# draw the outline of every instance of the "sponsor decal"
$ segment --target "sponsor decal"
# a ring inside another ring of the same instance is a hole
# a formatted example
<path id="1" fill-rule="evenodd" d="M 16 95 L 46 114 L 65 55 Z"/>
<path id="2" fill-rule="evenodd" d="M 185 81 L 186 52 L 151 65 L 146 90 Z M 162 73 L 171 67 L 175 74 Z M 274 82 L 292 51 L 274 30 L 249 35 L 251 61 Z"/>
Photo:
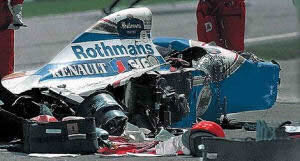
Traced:
<path id="1" fill-rule="evenodd" d="M 126 67 L 124 65 L 121 60 L 112 59 L 110 62 L 110 64 L 114 72 L 122 73 L 126 71 Z"/>
<path id="2" fill-rule="evenodd" d="M 100 42 L 92 42 L 88 44 L 72 44 L 69 50 L 66 51 L 67 56 L 69 54 L 74 57 L 73 61 L 65 63 L 59 63 L 49 64 L 35 73 L 37 75 L 42 75 L 41 81 L 52 79 L 63 78 L 70 78 L 93 77 L 106 77 L 115 75 L 135 69 L 147 68 L 155 65 L 150 63 L 147 57 L 152 56 L 154 57 L 152 61 L 157 59 L 158 64 L 165 63 L 164 59 L 159 55 L 155 54 L 155 50 L 151 43 L 146 43 L 122 44 L 115 44 L 113 45 L 107 42 L 98 41 Z"/>
<path id="3" fill-rule="evenodd" d="M 119 57 L 103 59 L 89 60 L 79 61 L 75 62 L 71 62 L 68 64 L 49 64 L 35 73 L 37 75 L 42 75 L 41 81 L 52 79 L 63 78 L 70 78 L 93 77 L 104 77 L 116 75 L 120 73 L 126 72 L 135 69 L 141 69 L 150 67 L 154 65 L 150 63 L 146 56 L 142 57 L 132 57 L 126 56 L 128 57 Z M 159 63 L 165 63 L 164 59 L 160 56 L 155 57 Z"/>
<path id="4" fill-rule="evenodd" d="M 46 132 L 44 133 L 49 134 L 61 134 L 62 132 L 62 130 L 60 129 L 46 129 Z"/>
<path id="5" fill-rule="evenodd" d="M 212 31 L 213 27 L 212 23 L 211 22 L 207 22 L 206 24 L 205 22 L 205 26 L 206 32 L 208 32 Z"/>
<path id="6" fill-rule="evenodd" d="M 99 42 L 101 43 L 94 44 L 94 48 L 84 48 L 83 46 L 79 45 L 72 45 L 71 47 L 73 52 L 77 59 L 84 59 L 97 58 L 101 58 L 119 56 L 128 56 L 145 55 L 154 54 L 154 50 L 150 44 L 144 44 L 126 45 L 128 46 L 122 45 L 107 45 L 103 42 Z"/>
<path id="7" fill-rule="evenodd" d="M 138 38 L 140 34 L 141 31 L 144 30 L 144 24 L 142 20 L 135 18 L 131 15 L 129 14 L 126 19 L 124 19 L 118 22 L 117 25 L 117 29 L 120 36 L 129 37 L 134 37 Z"/>
<path id="8" fill-rule="evenodd" d="M 67 127 L 68 135 L 76 134 L 80 133 L 79 132 L 78 124 L 77 123 L 73 123 L 71 124 L 67 124 Z"/>
<path id="9" fill-rule="evenodd" d="M 139 59 L 133 59 L 128 61 L 129 66 L 133 69 L 138 69 L 147 68 L 152 66 L 154 66 L 150 64 L 148 60 L 149 59 L 143 58 Z"/>
<path id="10" fill-rule="evenodd" d="M 83 64 L 76 64 L 68 65 L 64 67 L 56 69 L 51 70 L 51 68 L 49 71 L 51 74 L 53 78 L 69 77 L 76 76 L 83 76 L 99 74 L 107 73 L 107 67 L 105 63 L 85 63 Z"/>
<path id="11" fill-rule="evenodd" d="M 197 118 L 202 116 L 207 110 L 211 102 L 212 98 L 212 93 L 210 87 L 207 85 L 205 85 L 202 89 L 198 97 L 196 109 L 196 114 Z"/>

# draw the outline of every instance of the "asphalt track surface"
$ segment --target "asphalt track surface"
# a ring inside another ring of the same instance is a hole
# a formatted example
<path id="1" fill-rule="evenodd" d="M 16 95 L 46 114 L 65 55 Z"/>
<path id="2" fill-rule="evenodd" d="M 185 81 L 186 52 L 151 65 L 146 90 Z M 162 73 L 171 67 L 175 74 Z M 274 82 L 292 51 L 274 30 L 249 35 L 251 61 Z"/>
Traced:
<path id="1" fill-rule="evenodd" d="M 21 29 L 16 32 L 16 69 L 17 71 L 34 69 L 51 60 L 57 53 L 77 35 L 79 34 L 102 17 L 101 11 L 91 11 L 89 12 L 79 13 L 57 16 L 37 17 L 23 20 L 29 27 Z M 247 5 L 246 38 L 253 38 L 274 35 L 297 32 L 297 22 L 296 13 L 291 0 L 281 1 L 283 0 L 251 0 Z M 281 82 L 277 103 L 270 110 L 233 114 L 229 117 L 242 121 L 253 121 L 260 119 L 276 122 L 289 120 L 296 121 L 300 121 L 300 109 L 299 82 L 300 74 L 299 69 L 300 60 L 290 60 L 288 61 L 279 61 L 282 69 L 281 74 Z M 196 24 L 195 11 L 196 1 L 190 3 L 172 4 L 161 6 L 153 6 L 149 7 L 153 10 L 153 37 L 162 36 L 183 37 L 196 39 Z M 36 158 L 31 158 L 22 153 L 12 153 L 0 150 L 0 161 L 9 160 L 140 160 L 141 158 L 133 157 L 126 157 L 116 158 L 106 157 L 104 158 L 97 155 L 92 155 L 82 156 L 75 158 L 58 158 L 54 159 Z M 242 130 L 226 130 L 227 137 L 240 137 L 251 136 L 255 137 L 255 133 Z M 198 158 L 193 158 L 188 156 L 174 157 L 142 158 L 143 160 L 198 160 Z"/>

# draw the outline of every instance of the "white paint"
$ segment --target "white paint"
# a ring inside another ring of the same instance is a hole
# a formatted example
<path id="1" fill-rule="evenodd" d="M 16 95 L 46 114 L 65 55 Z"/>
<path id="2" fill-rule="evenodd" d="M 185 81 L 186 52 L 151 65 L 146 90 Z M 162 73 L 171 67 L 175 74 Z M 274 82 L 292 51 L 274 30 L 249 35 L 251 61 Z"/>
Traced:
<path id="1" fill-rule="evenodd" d="M 298 32 L 292 32 L 294 33 L 289 33 L 277 35 L 266 36 L 253 38 L 246 39 L 245 41 L 246 45 L 248 42 L 248 44 L 255 43 L 259 43 L 267 41 L 272 41 L 284 39 L 287 39 L 300 37 L 300 33 Z"/>

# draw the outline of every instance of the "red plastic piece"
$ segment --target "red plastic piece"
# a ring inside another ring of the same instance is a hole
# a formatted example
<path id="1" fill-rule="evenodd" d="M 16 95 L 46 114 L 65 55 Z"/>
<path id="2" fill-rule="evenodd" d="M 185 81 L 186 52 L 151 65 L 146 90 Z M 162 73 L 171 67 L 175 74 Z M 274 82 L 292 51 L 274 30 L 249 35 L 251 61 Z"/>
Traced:
<path id="1" fill-rule="evenodd" d="M 223 137 L 224 139 L 225 135 L 225 134 L 221 126 L 214 122 L 210 121 L 202 121 L 192 126 L 192 132 L 197 131 L 205 131 L 210 133 L 218 137 Z"/>
<path id="2" fill-rule="evenodd" d="M 47 122 L 45 123 L 50 122 L 58 122 L 58 121 L 55 117 L 47 115 L 40 115 L 38 116 L 30 119 L 38 122 L 45 122 L 43 123 Z"/>
<path id="3" fill-rule="evenodd" d="M 114 137 L 110 136 L 109 139 L 113 144 L 114 145 L 113 148 L 103 147 L 99 149 L 98 148 L 98 153 L 100 153 L 106 155 L 116 154 L 120 155 L 128 153 L 140 153 L 155 154 L 155 149 L 154 147 L 159 143 L 155 141 L 151 142 L 135 143 L 129 143 L 121 137 Z M 119 142 L 120 141 L 122 142 Z"/>

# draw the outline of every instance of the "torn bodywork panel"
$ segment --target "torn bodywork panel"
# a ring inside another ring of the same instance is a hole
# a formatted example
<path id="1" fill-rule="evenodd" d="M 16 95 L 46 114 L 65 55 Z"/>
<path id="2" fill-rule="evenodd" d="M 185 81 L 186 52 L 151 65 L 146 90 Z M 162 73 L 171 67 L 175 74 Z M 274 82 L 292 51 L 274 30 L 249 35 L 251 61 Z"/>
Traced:
<path id="1" fill-rule="evenodd" d="M 271 62 L 266 62 L 248 57 L 240 56 L 246 54 L 238 54 L 213 45 L 186 39 L 178 38 L 155 38 L 153 42 L 161 48 L 165 48 L 172 52 L 177 51 L 183 51 L 190 47 L 201 47 L 208 53 L 197 60 L 192 62 L 194 68 L 198 69 L 206 73 L 206 80 L 210 82 L 207 86 L 210 88 L 212 96 L 210 107 L 201 117 L 202 119 L 213 120 L 218 113 L 231 113 L 255 110 L 262 110 L 270 108 L 275 103 L 277 96 L 277 87 L 280 81 L 279 75 L 280 67 L 278 64 Z M 197 90 L 201 90 L 203 87 L 200 82 Z"/>

